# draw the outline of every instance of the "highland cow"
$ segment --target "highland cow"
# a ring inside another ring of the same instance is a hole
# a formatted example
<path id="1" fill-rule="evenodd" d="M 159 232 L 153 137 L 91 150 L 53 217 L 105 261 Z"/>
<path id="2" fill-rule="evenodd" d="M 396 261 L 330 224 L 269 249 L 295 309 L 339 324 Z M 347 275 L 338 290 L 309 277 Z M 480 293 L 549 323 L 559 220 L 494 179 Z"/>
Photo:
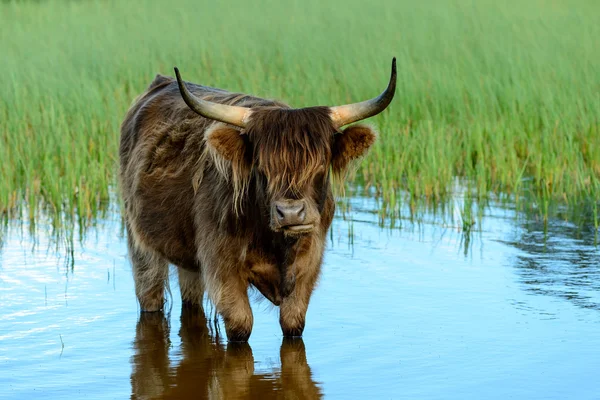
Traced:
<path id="1" fill-rule="evenodd" d="M 343 177 L 350 163 L 364 155 L 377 137 L 372 129 L 362 125 L 344 126 L 380 113 L 389 105 L 394 95 L 396 82 L 396 63 L 393 59 L 390 81 L 385 91 L 376 98 L 358 103 L 332 107 L 291 108 L 283 103 L 184 82 L 175 68 L 176 79 L 159 75 L 128 111 L 121 128 L 120 157 L 120 181 L 136 293 L 142 311 L 161 311 L 164 304 L 169 262 L 177 267 L 183 303 L 201 305 L 205 291 L 224 321 L 227 336 L 230 341 L 247 341 L 252 329 L 253 317 L 247 292 L 250 284 L 280 309 L 280 325 L 285 336 L 300 336 L 303 332 L 308 304 L 320 273 L 327 231 L 333 219 L 335 205 L 331 187 L 331 175 Z"/>

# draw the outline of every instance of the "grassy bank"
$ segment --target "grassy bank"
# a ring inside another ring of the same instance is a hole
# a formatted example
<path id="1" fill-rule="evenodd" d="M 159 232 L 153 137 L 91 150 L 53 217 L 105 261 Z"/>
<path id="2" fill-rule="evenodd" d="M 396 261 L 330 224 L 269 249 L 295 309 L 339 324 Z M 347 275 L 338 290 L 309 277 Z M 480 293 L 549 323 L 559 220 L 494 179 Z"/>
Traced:
<path id="1" fill-rule="evenodd" d="M 598 197 L 600 186 L 600 7 L 595 0 L 420 1 L 388 0 L 369 4 L 356 0 L 323 2 L 315 0 L 214 2 L 170 1 L 7 1 L 0 3 L 0 53 L 3 57 L 0 84 L 0 212 L 9 215 L 25 203 L 32 217 L 44 207 L 56 215 L 63 213 L 91 221 L 115 184 L 120 122 L 129 105 L 158 72 L 169 75 L 177 64 L 187 80 L 283 100 L 295 106 L 332 105 L 362 100 L 377 94 L 386 86 L 392 55 L 398 57 L 398 95 L 389 110 L 370 121 L 381 131 L 379 141 L 353 177 L 356 182 L 372 187 L 384 198 L 385 213 L 394 214 L 402 202 L 437 204 L 451 194 L 456 175 L 465 178 L 476 197 L 484 199 L 490 192 L 521 196 L 543 214 L 556 202 L 572 205 Z"/>

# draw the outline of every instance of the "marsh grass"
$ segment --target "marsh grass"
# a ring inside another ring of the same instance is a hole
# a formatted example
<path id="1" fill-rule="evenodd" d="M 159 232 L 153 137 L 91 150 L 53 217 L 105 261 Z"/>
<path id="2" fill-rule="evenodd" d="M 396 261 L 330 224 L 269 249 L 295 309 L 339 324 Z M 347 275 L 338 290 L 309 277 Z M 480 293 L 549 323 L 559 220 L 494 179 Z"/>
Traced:
<path id="1" fill-rule="evenodd" d="M 172 67 L 177 64 L 186 80 L 285 101 L 296 107 L 341 104 L 366 99 L 379 93 L 387 82 L 392 55 L 398 58 L 398 90 L 390 109 L 370 121 L 380 133 L 378 142 L 350 179 L 381 199 L 382 218 L 396 217 L 403 204 L 414 210 L 432 205 L 443 205 L 453 194 L 456 177 L 467 183 L 468 195 L 481 204 L 491 194 L 498 194 L 544 217 L 558 204 L 573 207 L 588 204 L 596 227 L 600 169 L 600 6 L 595 0 L 413 1 L 406 0 L 370 2 L 351 0 L 324 2 L 315 0 L 210 2 L 146 0 L 138 1 L 56 1 L 5 1 L 0 4 L 0 53 L 3 57 L 0 78 L 0 211 L 4 218 L 18 217 L 25 208 L 32 221 L 40 211 L 54 215 L 56 225 L 65 218 L 78 219 L 81 226 L 91 223 L 106 206 L 116 182 L 119 125 L 127 109 L 157 73 L 172 75 Z"/>

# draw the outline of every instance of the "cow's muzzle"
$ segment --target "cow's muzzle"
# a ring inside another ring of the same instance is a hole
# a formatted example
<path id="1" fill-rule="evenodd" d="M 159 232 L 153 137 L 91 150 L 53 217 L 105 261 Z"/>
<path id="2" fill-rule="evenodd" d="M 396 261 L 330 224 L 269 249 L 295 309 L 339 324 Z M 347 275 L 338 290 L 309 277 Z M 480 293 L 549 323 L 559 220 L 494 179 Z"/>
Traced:
<path id="1" fill-rule="evenodd" d="M 273 203 L 271 216 L 273 225 L 276 230 L 282 230 L 288 233 L 304 233 L 312 231 L 314 227 L 314 223 L 307 218 L 308 212 L 308 206 L 305 200 L 281 200 Z"/>

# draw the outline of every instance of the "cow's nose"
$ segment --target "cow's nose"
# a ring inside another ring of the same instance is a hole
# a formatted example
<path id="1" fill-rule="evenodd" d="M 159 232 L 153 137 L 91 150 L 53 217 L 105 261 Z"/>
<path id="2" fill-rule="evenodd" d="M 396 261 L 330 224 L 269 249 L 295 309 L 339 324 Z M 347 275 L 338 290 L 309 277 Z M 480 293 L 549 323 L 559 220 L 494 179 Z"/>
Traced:
<path id="1" fill-rule="evenodd" d="M 280 226 L 283 227 L 293 225 L 300 225 L 304 223 L 306 216 L 305 205 L 304 201 L 281 201 L 275 203 L 276 215 Z"/>

